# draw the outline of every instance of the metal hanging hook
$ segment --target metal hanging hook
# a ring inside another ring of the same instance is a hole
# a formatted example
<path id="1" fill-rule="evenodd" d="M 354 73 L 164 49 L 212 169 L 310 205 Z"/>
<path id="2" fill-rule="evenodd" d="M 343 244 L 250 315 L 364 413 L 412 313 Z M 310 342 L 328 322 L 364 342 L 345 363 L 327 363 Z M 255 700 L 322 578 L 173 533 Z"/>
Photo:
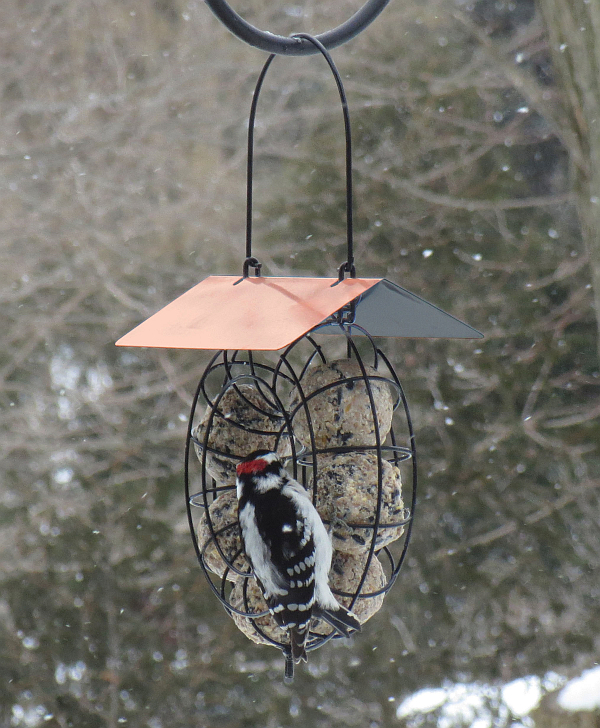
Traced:
<path id="1" fill-rule="evenodd" d="M 330 54 L 324 46 L 317 38 L 303 33 L 292 36 L 308 43 L 324 56 L 335 79 L 340 98 L 344 120 L 346 153 L 345 154 L 346 183 L 347 245 L 347 259 L 338 269 L 339 282 L 344 279 L 345 273 L 349 273 L 352 278 L 356 277 L 353 246 L 353 195 L 352 172 L 352 149 L 350 119 L 347 101 L 341 77 Z M 259 262 L 252 256 L 252 226 L 253 192 L 254 134 L 255 121 L 259 95 L 267 72 L 276 54 L 272 53 L 265 63 L 257 81 L 252 100 L 248 126 L 247 185 L 246 236 L 246 261 L 244 265 L 243 278 L 248 276 L 248 260 Z M 260 263 L 257 270 L 260 271 Z"/>
<path id="2" fill-rule="evenodd" d="M 206 4 L 225 26 L 236 36 L 250 45 L 259 49 L 273 54 L 298 56 L 315 54 L 320 51 L 304 37 L 298 35 L 290 37 L 282 36 L 263 31 L 253 26 L 243 19 L 229 6 L 225 0 L 205 0 Z M 391 0 L 367 0 L 364 6 L 338 27 L 317 36 L 316 39 L 327 49 L 332 49 L 355 37 L 375 19 Z"/>

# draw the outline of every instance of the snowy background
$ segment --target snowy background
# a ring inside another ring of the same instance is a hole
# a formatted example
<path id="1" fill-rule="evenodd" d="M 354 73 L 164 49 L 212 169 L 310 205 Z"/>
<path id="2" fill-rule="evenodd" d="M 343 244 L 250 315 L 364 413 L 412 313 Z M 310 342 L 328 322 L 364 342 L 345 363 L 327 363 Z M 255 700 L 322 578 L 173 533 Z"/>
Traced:
<path id="1" fill-rule="evenodd" d="M 207 359 L 204 353 L 116 349 L 113 341 L 210 273 L 240 273 L 244 251 L 245 135 L 252 88 L 266 55 L 233 38 L 198 0 L 4 0 L 0 8 L 0 156 L 1 406 L 0 571 L 0 725 L 90 728 L 239 726 L 394 726 L 567 728 L 592 725 L 600 709 L 600 635 L 599 371 L 594 293 L 596 196 L 590 124 L 596 87 L 568 83 L 569 68 L 585 71 L 581 55 L 600 26 L 593 3 L 574 5 L 590 22 L 573 17 L 558 29 L 577 31 L 582 43 L 561 40 L 552 22 L 552 3 L 439 0 L 395 0 L 364 34 L 333 53 L 347 88 L 355 142 L 357 274 L 388 277 L 485 333 L 484 341 L 385 341 L 385 346 L 404 383 L 414 417 L 420 454 L 421 500 L 411 550 L 395 589 L 359 636 L 316 651 L 290 687 L 283 685 L 281 654 L 246 641 L 204 584 L 187 531 L 182 479 L 185 426 L 194 389 Z M 344 258 L 344 185 L 342 120 L 334 84 L 321 58 L 277 59 L 265 83 L 256 127 L 255 250 L 268 275 L 333 275 Z M 235 6 L 250 22 L 278 33 L 320 32 L 343 21 L 361 2 L 282 4 L 245 0 Z"/>

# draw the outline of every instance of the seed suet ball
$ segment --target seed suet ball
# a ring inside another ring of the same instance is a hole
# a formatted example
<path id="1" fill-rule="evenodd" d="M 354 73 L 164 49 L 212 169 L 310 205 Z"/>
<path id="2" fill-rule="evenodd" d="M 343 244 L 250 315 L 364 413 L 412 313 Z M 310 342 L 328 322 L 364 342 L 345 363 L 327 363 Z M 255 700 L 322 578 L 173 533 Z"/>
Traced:
<path id="1" fill-rule="evenodd" d="M 356 600 L 352 612 L 363 625 L 383 606 L 384 593 L 372 596 L 386 585 L 386 577 L 381 562 L 373 555 L 361 592 L 363 596 Z M 334 551 L 329 579 L 331 588 L 344 593 L 354 594 L 359 584 L 366 564 L 366 555 L 356 556 Z M 231 615 L 236 625 L 249 639 L 257 644 L 273 644 L 256 630 L 256 626 L 269 638 L 279 643 L 286 644 L 289 640 L 289 636 L 285 630 L 278 626 L 270 613 L 254 619 L 234 612 Z M 253 614 L 264 613 L 268 608 L 256 579 L 253 577 L 247 580 L 246 596 L 244 600 L 244 578 L 236 581 L 229 597 L 231 606 L 238 610 Z M 333 628 L 323 620 L 313 619 L 310 631 L 320 635 L 328 635 Z M 351 597 L 337 596 L 338 602 L 349 608 Z"/>
<path id="2" fill-rule="evenodd" d="M 251 569 L 243 550 L 237 512 L 238 504 L 235 490 L 222 492 L 208 507 L 208 516 L 205 510 L 198 523 L 197 532 L 198 544 L 205 564 L 208 569 L 220 577 L 226 576 L 227 580 L 234 582 L 243 577 L 229 567 L 232 565 L 241 572 L 250 573 Z M 212 534 L 209 524 L 209 517 L 212 528 Z"/>
<path id="3" fill-rule="evenodd" d="M 369 550 L 373 534 L 378 496 L 378 456 L 374 453 L 353 452 L 318 456 L 317 484 L 318 496 L 317 508 L 324 522 L 328 523 L 334 549 L 351 554 L 360 554 Z M 375 551 L 400 538 L 404 531 L 402 522 L 407 516 L 402 498 L 400 469 L 382 459 L 382 485 L 380 514 L 375 543 Z"/>
<path id="4" fill-rule="evenodd" d="M 353 598 L 345 596 L 341 596 L 335 592 L 352 594 L 356 592 L 365 568 L 367 555 L 363 554 L 358 556 L 336 551 L 333 556 L 331 569 L 329 577 L 329 583 L 339 602 L 349 609 Z M 361 624 L 365 623 L 381 608 L 384 598 L 384 593 L 376 594 L 386 585 L 387 581 L 382 564 L 375 555 L 373 555 L 359 597 L 351 608 L 353 613 Z M 333 629 L 324 621 L 319 621 L 313 624 L 312 630 L 318 634 L 329 634 Z"/>
<path id="5" fill-rule="evenodd" d="M 306 400 L 304 405 L 299 389 L 292 390 L 290 401 L 290 412 L 293 417 L 293 427 L 295 436 L 307 449 L 312 447 L 310 434 L 309 419 L 313 430 L 316 448 L 320 450 L 340 446 L 376 446 L 375 424 L 376 420 L 382 443 L 391 427 L 394 405 L 390 385 L 383 381 L 375 368 L 364 365 L 376 412 L 376 418 L 372 409 L 365 379 L 357 360 L 347 359 L 319 365 L 312 369 L 301 382 L 301 389 Z"/>
<path id="6" fill-rule="evenodd" d="M 258 449 L 276 450 L 282 456 L 289 454 L 289 440 L 287 436 L 277 437 L 285 425 L 285 420 L 281 414 L 277 412 L 256 387 L 246 384 L 238 384 L 229 388 L 218 403 L 212 421 L 210 420 L 213 409 L 209 403 L 201 421 L 192 433 L 199 444 L 194 443 L 197 456 L 202 463 L 202 447 L 206 434 L 206 428 L 210 425 L 206 458 L 206 471 L 221 485 L 234 485 L 236 478 L 236 465 L 249 453 Z"/>
<path id="7" fill-rule="evenodd" d="M 286 630 L 277 625 L 273 616 L 269 613 L 263 616 L 253 619 L 249 617 L 232 612 L 231 615 L 236 625 L 249 639 L 257 644 L 272 644 L 257 631 L 257 627 L 268 637 L 279 643 L 289 643 L 289 636 Z M 252 577 L 248 579 L 241 579 L 235 583 L 229 598 L 230 605 L 236 609 L 251 614 L 259 614 L 268 610 L 268 607 L 256 579 Z M 244 598 L 244 585 L 247 581 L 246 595 Z"/>

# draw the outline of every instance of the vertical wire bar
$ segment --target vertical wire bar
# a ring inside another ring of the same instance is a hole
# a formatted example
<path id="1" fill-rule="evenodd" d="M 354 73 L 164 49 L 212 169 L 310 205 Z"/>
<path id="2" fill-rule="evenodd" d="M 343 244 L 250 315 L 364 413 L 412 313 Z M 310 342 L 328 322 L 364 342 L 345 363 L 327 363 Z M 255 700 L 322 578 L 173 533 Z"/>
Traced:
<path id="1" fill-rule="evenodd" d="M 346 147 L 345 163 L 346 169 L 346 197 L 347 219 L 347 259 L 345 269 L 352 278 L 356 277 L 353 246 L 353 196 L 352 173 L 352 148 L 350 119 L 346 95 L 340 75 L 331 56 L 323 44 L 313 36 L 303 33 L 293 34 L 293 37 L 307 40 L 317 47 L 326 60 L 335 79 L 339 94 L 343 113 L 344 120 Z"/>
<path id="2" fill-rule="evenodd" d="M 247 200 L 246 223 L 246 259 L 252 258 L 252 205 L 253 191 L 252 187 L 253 173 L 254 127 L 258 101 L 263 82 L 269 67 L 274 59 L 276 54 L 271 54 L 265 63 L 259 76 L 253 95 L 249 119 L 248 136 L 247 179 Z"/>

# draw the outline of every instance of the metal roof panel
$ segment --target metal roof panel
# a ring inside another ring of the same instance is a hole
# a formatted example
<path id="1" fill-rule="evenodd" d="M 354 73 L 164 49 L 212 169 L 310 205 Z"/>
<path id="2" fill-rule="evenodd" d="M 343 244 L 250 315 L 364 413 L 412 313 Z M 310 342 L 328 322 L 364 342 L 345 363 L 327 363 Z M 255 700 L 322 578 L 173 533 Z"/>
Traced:
<path id="1" fill-rule="evenodd" d="M 210 276 L 176 299 L 117 341 L 118 346 L 221 350 L 226 349 L 279 350 L 292 342 L 377 283 L 380 279 L 346 279 L 340 282 L 335 278 L 266 277 Z"/>
<path id="2" fill-rule="evenodd" d="M 369 279 L 347 278 L 341 282 L 334 278 L 210 276 L 166 306 L 120 339 L 117 346 L 220 350 L 280 350 L 354 300 L 354 323 L 363 328 L 372 336 L 434 338 L 483 338 L 481 333 L 418 296 L 385 279 Z M 329 327 L 323 333 L 342 333 L 334 327 Z"/>

